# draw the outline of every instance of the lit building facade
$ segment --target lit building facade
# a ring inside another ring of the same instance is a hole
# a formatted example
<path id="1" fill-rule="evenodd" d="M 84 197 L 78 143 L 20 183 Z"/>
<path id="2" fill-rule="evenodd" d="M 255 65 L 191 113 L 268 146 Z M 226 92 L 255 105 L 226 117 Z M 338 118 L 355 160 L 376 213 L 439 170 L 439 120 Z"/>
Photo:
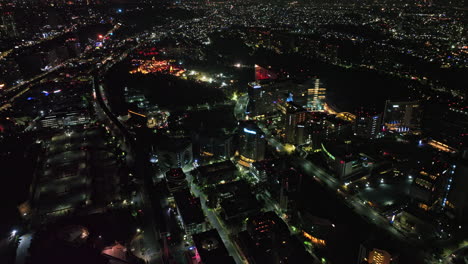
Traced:
<path id="1" fill-rule="evenodd" d="M 387 251 L 378 249 L 374 249 L 369 253 L 368 262 L 368 263 L 377 264 L 390 264 L 391 258 L 391 256 Z"/>
<path id="2" fill-rule="evenodd" d="M 420 134 L 422 115 L 422 108 L 419 101 L 415 101 L 397 102 L 387 100 L 385 106 L 383 117 L 383 121 L 384 129 L 401 133 Z"/>
<path id="3" fill-rule="evenodd" d="M 305 109 L 298 105 L 293 102 L 287 102 L 284 104 L 279 104 L 278 107 L 282 114 L 282 120 L 284 127 L 284 142 L 292 144 L 296 144 L 298 131 L 298 127 L 299 129 L 303 128 L 303 124 L 307 119 L 308 113 Z"/>
<path id="4" fill-rule="evenodd" d="M 320 87 L 320 80 L 316 79 L 314 84 L 314 88 L 309 88 L 307 91 L 307 109 L 310 111 L 324 111 L 326 95 L 326 88 Z"/>
<path id="5" fill-rule="evenodd" d="M 239 164 L 248 167 L 255 161 L 263 160 L 265 156 L 266 141 L 265 135 L 261 130 L 255 123 L 251 122 L 245 122 L 241 124 L 239 132 Z"/>
<path id="6" fill-rule="evenodd" d="M 382 121 L 381 114 L 372 114 L 363 112 L 359 112 L 356 117 L 354 125 L 354 134 L 359 137 L 372 139 L 376 138 L 381 130 L 381 126 L 380 126 Z"/>

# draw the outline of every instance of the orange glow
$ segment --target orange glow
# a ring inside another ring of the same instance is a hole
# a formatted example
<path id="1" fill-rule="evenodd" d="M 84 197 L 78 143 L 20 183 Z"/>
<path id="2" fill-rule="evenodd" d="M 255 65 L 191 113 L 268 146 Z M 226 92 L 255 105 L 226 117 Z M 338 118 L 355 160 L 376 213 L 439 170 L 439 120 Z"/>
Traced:
<path id="1" fill-rule="evenodd" d="M 430 210 L 429 209 L 428 205 L 421 203 L 419 205 L 420 208 L 426 211 Z"/>
<path id="2" fill-rule="evenodd" d="M 337 114 L 336 113 L 336 117 L 343 120 L 353 122 L 355 121 L 356 117 L 355 115 L 348 112 L 342 112 Z"/>
<path id="3" fill-rule="evenodd" d="M 239 160 L 238 163 L 243 166 L 246 167 L 250 167 L 251 165 L 251 164 L 245 161 L 241 160 Z"/>
<path id="4" fill-rule="evenodd" d="M 329 105 L 325 103 L 324 108 L 324 110 L 326 113 L 334 115 L 335 114 L 336 116 L 337 112 L 333 109 L 329 106 Z"/>
<path id="5" fill-rule="evenodd" d="M 164 60 L 156 60 L 152 59 L 154 60 L 132 60 L 133 65 L 137 67 L 129 72 L 131 74 L 140 73 L 144 74 L 155 73 L 163 73 L 170 74 L 176 76 L 180 76 L 184 73 L 186 72 L 183 68 L 170 64 L 174 61 Z"/>
<path id="6" fill-rule="evenodd" d="M 322 246 L 326 246 L 326 244 L 325 240 L 319 239 L 311 235 L 304 231 L 303 232 L 302 231 L 303 235 L 303 236 L 310 240 L 313 244 L 314 244 Z"/>
<path id="7" fill-rule="evenodd" d="M 214 154 L 209 152 L 204 151 L 200 154 L 203 156 L 208 156 L 209 157 L 214 156 Z"/>
<path id="8" fill-rule="evenodd" d="M 141 114 L 130 110 L 128 110 L 129 113 L 133 114 L 143 117 L 147 118 L 146 117 L 146 115 Z"/>
<path id="9" fill-rule="evenodd" d="M 456 150 L 449 146 L 441 142 L 434 140 L 430 140 L 427 144 L 434 148 L 440 151 L 452 153 L 455 153 L 456 151 Z"/>

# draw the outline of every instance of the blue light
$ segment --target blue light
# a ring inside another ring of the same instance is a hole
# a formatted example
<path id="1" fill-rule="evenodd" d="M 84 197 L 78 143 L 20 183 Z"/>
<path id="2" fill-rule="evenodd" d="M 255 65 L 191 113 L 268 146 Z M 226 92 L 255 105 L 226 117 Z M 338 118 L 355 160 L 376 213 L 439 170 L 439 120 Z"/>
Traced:
<path id="1" fill-rule="evenodd" d="M 119 8 L 120 9 L 117 9 L 118 14 L 119 13 L 122 13 L 123 11 L 123 10 Z"/>
<path id="2" fill-rule="evenodd" d="M 35 98 L 31 97 L 28 97 L 27 100 L 33 100 Z"/>
<path id="3" fill-rule="evenodd" d="M 251 134 L 252 134 L 256 135 L 257 133 L 255 131 L 247 129 L 247 128 L 242 129 L 244 130 L 244 132 Z"/>
<path id="4" fill-rule="evenodd" d="M 196 247 L 193 246 L 189 247 L 189 250 L 194 250 L 195 248 Z"/>

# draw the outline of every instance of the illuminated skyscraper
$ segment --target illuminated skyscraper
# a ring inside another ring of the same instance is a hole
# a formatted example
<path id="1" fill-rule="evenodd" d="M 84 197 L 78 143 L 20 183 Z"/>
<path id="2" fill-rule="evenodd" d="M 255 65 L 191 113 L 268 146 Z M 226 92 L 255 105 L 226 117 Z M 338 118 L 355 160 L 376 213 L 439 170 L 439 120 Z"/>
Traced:
<path id="1" fill-rule="evenodd" d="M 296 137 L 298 133 L 298 124 L 299 126 L 299 131 L 303 127 L 302 123 L 306 122 L 307 116 L 307 111 L 303 108 L 293 102 L 287 102 L 284 104 L 277 105 L 282 114 L 282 121 L 284 125 L 284 137 L 286 143 L 296 144 Z"/>
<path id="2" fill-rule="evenodd" d="M 240 158 L 239 163 L 244 166 L 250 167 L 251 163 L 264 159 L 265 153 L 266 142 L 264 133 L 261 130 L 254 122 L 250 122 L 246 121 L 240 125 L 239 136 L 239 154 Z"/>
<path id="3" fill-rule="evenodd" d="M 394 102 L 387 100 L 384 111 L 383 121 L 385 129 L 395 131 L 395 132 L 416 134 L 420 133 L 422 114 L 422 108 L 419 101 Z"/>
<path id="4" fill-rule="evenodd" d="M 364 111 L 360 111 L 356 114 L 356 118 L 354 122 L 354 133 L 355 135 L 360 137 L 372 139 L 376 137 L 381 130 L 381 114 L 371 113 Z"/>
<path id="5" fill-rule="evenodd" d="M 321 88 L 320 85 L 320 80 L 316 79 L 314 84 L 314 88 L 309 88 L 308 90 L 307 107 L 309 111 L 324 111 L 325 100 L 326 96 L 326 88 Z"/>
<path id="6" fill-rule="evenodd" d="M 246 114 L 255 116 L 257 114 L 257 110 L 258 102 L 262 96 L 264 92 L 261 85 L 256 82 L 252 82 L 248 84 L 248 92 L 249 100 L 246 111 Z"/>

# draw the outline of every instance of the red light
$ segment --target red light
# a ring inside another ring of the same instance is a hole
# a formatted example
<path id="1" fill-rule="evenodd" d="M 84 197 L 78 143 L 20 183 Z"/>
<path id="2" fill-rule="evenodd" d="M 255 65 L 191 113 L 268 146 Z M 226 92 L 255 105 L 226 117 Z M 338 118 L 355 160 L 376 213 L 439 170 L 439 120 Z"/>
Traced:
<path id="1" fill-rule="evenodd" d="M 101 39 L 103 38 L 103 35 L 98 35 L 98 38 Z"/>

